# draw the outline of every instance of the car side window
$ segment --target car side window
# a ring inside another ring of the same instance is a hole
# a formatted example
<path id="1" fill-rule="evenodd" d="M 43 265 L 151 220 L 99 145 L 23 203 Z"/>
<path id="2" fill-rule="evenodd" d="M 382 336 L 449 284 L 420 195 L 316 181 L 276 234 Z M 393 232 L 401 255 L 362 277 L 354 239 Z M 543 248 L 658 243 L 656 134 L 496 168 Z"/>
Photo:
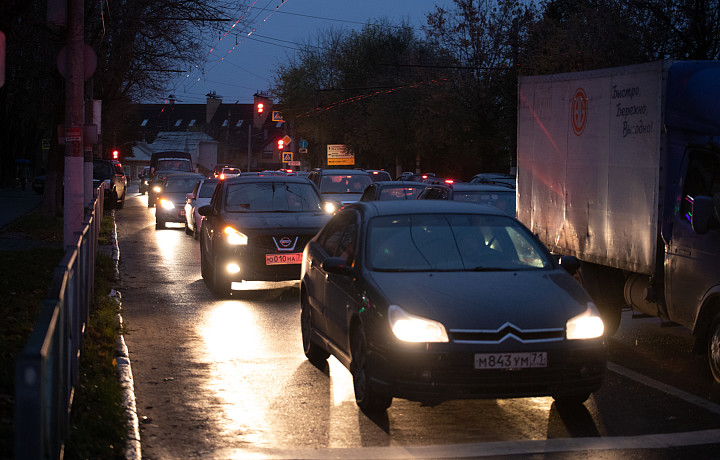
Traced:
<path id="1" fill-rule="evenodd" d="M 352 264 L 354 260 L 355 245 L 357 238 L 357 213 L 348 211 L 335 216 L 325 227 L 318 238 L 318 243 L 329 257 L 343 257 L 348 264 Z"/>

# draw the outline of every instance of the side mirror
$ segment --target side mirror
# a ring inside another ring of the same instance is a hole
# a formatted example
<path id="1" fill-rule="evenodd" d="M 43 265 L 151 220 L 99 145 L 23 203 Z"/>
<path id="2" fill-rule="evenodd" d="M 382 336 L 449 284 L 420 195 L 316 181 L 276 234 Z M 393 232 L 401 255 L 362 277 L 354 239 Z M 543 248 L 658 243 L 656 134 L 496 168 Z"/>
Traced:
<path id="1" fill-rule="evenodd" d="M 203 205 L 198 209 L 198 213 L 202 216 L 208 217 L 216 215 L 214 208 L 210 205 Z"/>
<path id="2" fill-rule="evenodd" d="M 329 273 L 337 274 L 345 276 L 355 276 L 355 270 L 345 262 L 345 260 L 339 257 L 329 257 L 322 262 L 321 266 L 323 270 Z"/>
<path id="3" fill-rule="evenodd" d="M 575 276 L 580 268 L 581 264 L 580 260 L 574 256 L 561 256 L 559 261 L 562 268 L 566 270 L 569 274 Z"/>
<path id="4" fill-rule="evenodd" d="M 186 199 L 192 200 L 193 198 L 194 200 L 194 197 L 192 193 L 187 193 L 186 195 Z"/>
<path id="5" fill-rule="evenodd" d="M 712 221 L 715 211 L 715 207 L 712 198 L 707 196 L 695 196 L 693 202 L 692 209 L 691 224 L 694 231 L 698 234 L 706 234 L 711 227 Z"/>

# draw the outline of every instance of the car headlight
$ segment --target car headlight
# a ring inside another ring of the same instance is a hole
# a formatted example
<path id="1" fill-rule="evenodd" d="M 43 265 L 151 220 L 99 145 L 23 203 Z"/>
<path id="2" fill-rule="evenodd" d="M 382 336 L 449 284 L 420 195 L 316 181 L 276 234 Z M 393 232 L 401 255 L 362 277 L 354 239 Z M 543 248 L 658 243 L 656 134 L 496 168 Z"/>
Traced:
<path id="1" fill-rule="evenodd" d="M 163 198 L 163 199 L 160 200 L 160 206 L 163 208 L 167 209 L 171 209 L 175 208 L 174 203 L 171 201 Z"/>
<path id="2" fill-rule="evenodd" d="M 567 340 L 590 339 L 597 338 L 602 336 L 604 332 L 604 324 L 594 304 L 590 303 L 585 312 L 568 320 L 566 324 Z"/>
<path id="3" fill-rule="evenodd" d="M 332 202 L 326 202 L 324 206 L 325 211 L 328 213 L 332 214 L 337 210 L 337 206 Z"/>
<path id="4" fill-rule="evenodd" d="M 448 342 L 449 340 L 444 326 L 439 322 L 410 314 L 397 305 L 391 305 L 388 310 L 388 318 L 391 328 L 394 334 L 398 339 L 408 342 Z"/>
<path id="5" fill-rule="evenodd" d="M 160 186 L 155 186 L 154 188 L 153 186 L 153 191 L 156 193 L 160 193 L 162 189 Z"/>
<path id="6" fill-rule="evenodd" d="M 248 237 L 244 234 L 233 228 L 233 227 L 228 226 L 223 230 L 227 237 L 227 242 L 232 245 L 247 245 L 248 241 Z"/>

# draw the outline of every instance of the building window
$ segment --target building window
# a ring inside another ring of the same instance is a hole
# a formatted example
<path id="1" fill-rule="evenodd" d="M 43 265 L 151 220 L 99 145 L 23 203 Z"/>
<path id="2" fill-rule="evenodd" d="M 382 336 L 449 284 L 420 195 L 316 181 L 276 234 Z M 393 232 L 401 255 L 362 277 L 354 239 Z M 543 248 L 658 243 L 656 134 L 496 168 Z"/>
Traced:
<path id="1" fill-rule="evenodd" d="M 227 127 L 228 125 L 228 121 L 229 120 L 225 119 L 222 125 L 222 127 Z"/>
<path id="2" fill-rule="evenodd" d="M 182 121 L 182 119 L 178 119 L 175 124 L 175 127 L 179 127 L 181 125 Z"/>
<path id="3" fill-rule="evenodd" d="M 237 126 L 238 128 L 242 126 L 243 122 L 243 120 L 238 120 L 236 124 L 236 128 Z"/>
<path id="4" fill-rule="evenodd" d="M 145 127 L 147 124 L 149 120 L 148 119 L 144 119 L 141 123 L 141 127 Z"/>
<path id="5" fill-rule="evenodd" d="M 188 127 L 189 126 L 190 127 L 194 126 L 194 125 L 196 122 L 195 118 L 194 120 L 193 118 L 189 123 Z"/>

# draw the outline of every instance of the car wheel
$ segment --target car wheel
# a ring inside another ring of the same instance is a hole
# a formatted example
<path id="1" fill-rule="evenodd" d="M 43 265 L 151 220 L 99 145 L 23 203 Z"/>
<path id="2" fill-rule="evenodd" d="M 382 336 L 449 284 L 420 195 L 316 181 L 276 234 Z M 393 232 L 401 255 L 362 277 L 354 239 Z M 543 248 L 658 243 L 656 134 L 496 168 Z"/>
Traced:
<path id="1" fill-rule="evenodd" d="M 353 379 L 354 391 L 357 404 L 361 410 L 367 413 L 376 413 L 381 412 L 388 408 L 392 402 L 392 397 L 380 394 L 372 387 L 368 368 L 367 343 L 363 327 L 359 326 L 353 332 L 351 339 L 351 364 L 350 368 Z"/>
<path id="2" fill-rule="evenodd" d="M 308 301 L 307 295 L 303 292 L 301 303 L 301 329 L 304 354 L 311 363 L 317 367 L 323 367 L 330 354 L 316 343 L 312 339 L 313 326 L 312 325 L 312 315 L 311 308 Z"/>
<path id="3" fill-rule="evenodd" d="M 213 292 L 217 298 L 228 298 L 231 292 L 231 282 L 223 272 L 222 265 L 216 256 L 211 267 L 212 275 Z"/>
<path id="4" fill-rule="evenodd" d="M 205 255 L 204 245 L 201 240 L 200 245 L 200 250 L 201 272 L 201 276 L 207 281 L 209 277 L 210 271 L 209 264 Z"/>
<path id="5" fill-rule="evenodd" d="M 156 220 L 156 224 L 155 228 L 158 229 L 165 229 L 166 227 L 166 225 L 164 221 L 157 219 Z"/>
<path id="6" fill-rule="evenodd" d="M 581 405 L 589 398 L 590 394 L 588 393 L 583 393 L 581 394 L 577 394 L 553 395 L 553 399 L 558 406 L 569 407 L 577 406 Z"/>
<path id="7" fill-rule="evenodd" d="M 720 313 L 718 313 L 713 320 L 709 331 L 707 343 L 708 345 L 708 360 L 709 366 L 716 383 L 720 383 Z"/>

